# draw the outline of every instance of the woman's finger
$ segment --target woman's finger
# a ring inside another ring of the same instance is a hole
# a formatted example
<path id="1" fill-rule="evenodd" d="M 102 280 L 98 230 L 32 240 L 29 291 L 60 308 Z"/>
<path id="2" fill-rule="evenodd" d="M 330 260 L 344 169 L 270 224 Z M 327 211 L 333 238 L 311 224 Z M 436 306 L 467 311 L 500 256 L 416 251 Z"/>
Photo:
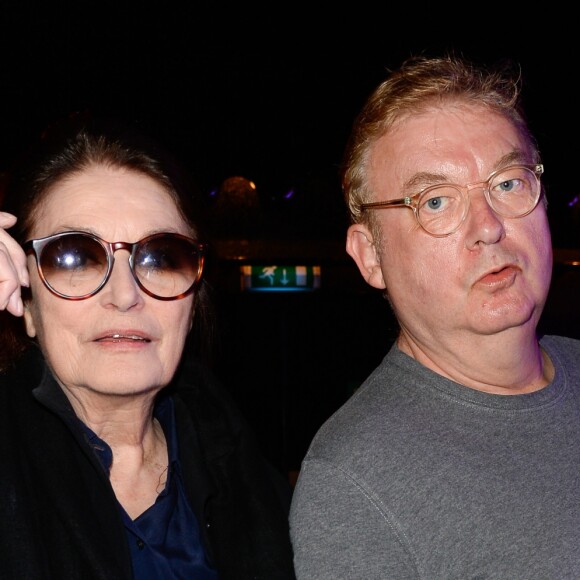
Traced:
<path id="1" fill-rule="evenodd" d="M 16 217 L 11 214 L 4 212 L 0 212 L 0 252 L 4 252 L 8 263 L 12 263 L 15 271 L 17 274 L 20 285 L 29 287 L 29 275 L 26 263 L 26 256 L 20 245 L 17 241 L 4 230 L 12 226 L 17 222 Z M 3 272 L 0 269 L 0 281 Z"/>

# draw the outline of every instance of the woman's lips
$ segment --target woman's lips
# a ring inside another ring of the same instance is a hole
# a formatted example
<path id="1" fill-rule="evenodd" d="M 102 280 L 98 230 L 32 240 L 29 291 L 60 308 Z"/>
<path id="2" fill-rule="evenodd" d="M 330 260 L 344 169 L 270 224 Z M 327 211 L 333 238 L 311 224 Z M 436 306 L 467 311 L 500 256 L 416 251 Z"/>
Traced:
<path id="1" fill-rule="evenodd" d="M 132 334 L 112 333 L 114 334 L 106 335 L 102 336 L 96 339 L 96 342 L 150 342 L 150 339 L 143 336 Z"/>

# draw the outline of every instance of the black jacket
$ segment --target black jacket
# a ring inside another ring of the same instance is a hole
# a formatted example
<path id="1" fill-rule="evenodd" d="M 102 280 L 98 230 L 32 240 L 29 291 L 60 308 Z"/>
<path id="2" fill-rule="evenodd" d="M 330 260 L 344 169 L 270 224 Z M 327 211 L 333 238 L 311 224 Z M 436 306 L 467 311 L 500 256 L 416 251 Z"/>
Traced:
<path id="1" fill-rule="evenodd" d="M 110 482 L 78 426 L 69 402 L 54 380 L 37 351 L 33 348 L 15 370 L 0 376 L 0 578 L 24 580 L 132 580 L 131 561 L 124 528 Z M 264 461 L 249 430 L 225 391 L 201 365 L 189 361 L 180 371 L 170 390 L 175 403 L 179 453 L 187 493 L 200 524 L 210 556 L 222 579 L 283 580 L 294 578 L 287 517 L 291 492 L 281 475 Z"/>

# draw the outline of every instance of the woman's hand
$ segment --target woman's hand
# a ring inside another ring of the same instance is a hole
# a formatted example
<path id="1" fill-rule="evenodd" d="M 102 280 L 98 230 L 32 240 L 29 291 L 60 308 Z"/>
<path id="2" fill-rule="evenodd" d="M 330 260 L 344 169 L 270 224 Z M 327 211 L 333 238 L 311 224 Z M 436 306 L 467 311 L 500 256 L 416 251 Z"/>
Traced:
<path id="1" fill-rule="evenodd" d="M 26 264 L 26 256 L 21 247 L 5 230 L 13 226 L 17 222 L 16 217 L 11 214 L 4 212 L 0 212 L 0 310 L 7 310 L 16 316 L 21 316 L 23 313 L 23 304 L 21 296 L 21 286 L 29 287 L 29 276 Z"/>

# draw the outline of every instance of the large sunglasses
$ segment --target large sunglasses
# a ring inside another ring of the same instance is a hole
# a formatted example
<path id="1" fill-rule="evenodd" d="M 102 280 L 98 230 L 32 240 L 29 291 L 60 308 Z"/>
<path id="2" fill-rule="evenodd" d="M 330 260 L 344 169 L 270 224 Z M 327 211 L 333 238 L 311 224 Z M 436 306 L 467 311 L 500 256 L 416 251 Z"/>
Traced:
<path id="1" fill-rule="evenodd" d="M 95 295 L 105 286 L 111 274 L 115 260 L 114 254 L 118 249 L 130 252 L 129 263 L 132 274 L 139 287 L 148 295 L 159 300 L 174 300 L 183 298 L 192 293 L 201 278 L 203 270 L 205 246 L 186 236 L 173 233 L 157 233 L 134 243 L 120 242 L 108 242 L 90 233 L 79 231 L 70 231 L 24 242 L 23 248 L 27 254 L 34 254 L 39 274 L 46 287 L 57 296 L 71 300 L 83 300 Z"/>

